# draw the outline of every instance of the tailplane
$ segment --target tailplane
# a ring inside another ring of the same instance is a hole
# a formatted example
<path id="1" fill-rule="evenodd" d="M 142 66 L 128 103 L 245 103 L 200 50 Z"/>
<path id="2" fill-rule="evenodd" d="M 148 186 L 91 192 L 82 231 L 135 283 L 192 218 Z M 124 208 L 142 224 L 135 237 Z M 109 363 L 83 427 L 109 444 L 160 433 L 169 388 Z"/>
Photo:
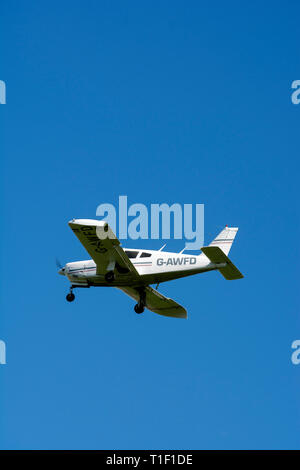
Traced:
<path id="1" fill-rule="evenodd" d="M 212 242 L 209 246 L 200 248 L 204 254 L 216 267 L 224 277 L 228 280 L 232 280 L 239 279 L 244 277 L 243 275 L 231 261 L 227 256 L 230 250 L 235 237 L 238 230 L 238 228 L 228 227 L 226 226 Z"/>

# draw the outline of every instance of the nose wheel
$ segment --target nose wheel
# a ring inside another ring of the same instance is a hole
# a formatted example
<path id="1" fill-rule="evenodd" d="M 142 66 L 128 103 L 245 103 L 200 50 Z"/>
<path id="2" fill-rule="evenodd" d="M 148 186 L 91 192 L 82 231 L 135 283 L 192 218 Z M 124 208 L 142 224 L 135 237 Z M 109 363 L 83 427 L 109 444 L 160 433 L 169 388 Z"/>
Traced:
<path id="1" fill-rule="evenodd" d="M 67 294 L 66 299 L 68 302 L 73 302 L 75 298 L 75 296 L 72 291 L 72 289 L 69 290 L 71 291 Z"/>

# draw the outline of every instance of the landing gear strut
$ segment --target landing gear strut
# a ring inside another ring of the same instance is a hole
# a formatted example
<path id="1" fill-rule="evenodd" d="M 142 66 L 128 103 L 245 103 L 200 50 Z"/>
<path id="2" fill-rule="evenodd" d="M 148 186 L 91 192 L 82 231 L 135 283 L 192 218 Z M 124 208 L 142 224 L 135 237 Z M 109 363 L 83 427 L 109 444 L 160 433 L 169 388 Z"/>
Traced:
<path id="1" fill-rule="evenodd" d="M 70 288 L 70 292 L 67 294 L 66 299 L 69 303 L 70 302 L 74 301 L 75 297 L 75 295 L 73 293 L 72 288 Z"/>
<path id="2" fill-rule="evenodd" d="M 146 301 L 146 294 L 144 290 L 141 290 L 140 293 L 140 297 L 139 301 L 134 307 L 134 309 L 137 314 L 140 314 L 144 312 Z"/>

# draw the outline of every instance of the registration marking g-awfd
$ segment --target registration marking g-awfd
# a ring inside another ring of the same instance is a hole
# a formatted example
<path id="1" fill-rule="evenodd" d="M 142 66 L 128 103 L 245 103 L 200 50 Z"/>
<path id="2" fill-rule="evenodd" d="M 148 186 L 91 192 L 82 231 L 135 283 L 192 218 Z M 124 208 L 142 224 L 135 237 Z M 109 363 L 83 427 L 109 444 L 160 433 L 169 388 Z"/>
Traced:
<path id="1" fill-rule="evenodd" d="M 158 266 L 167 265 L 185 265 L 189 264 L 191 265 L 196 264 L 197 259 L 195 258 L 197 257 L 179 257 L 175 258 L 169 258 L 165 260 L 162 258 L 158 258 L 157 260 L 157 264 Z"/>

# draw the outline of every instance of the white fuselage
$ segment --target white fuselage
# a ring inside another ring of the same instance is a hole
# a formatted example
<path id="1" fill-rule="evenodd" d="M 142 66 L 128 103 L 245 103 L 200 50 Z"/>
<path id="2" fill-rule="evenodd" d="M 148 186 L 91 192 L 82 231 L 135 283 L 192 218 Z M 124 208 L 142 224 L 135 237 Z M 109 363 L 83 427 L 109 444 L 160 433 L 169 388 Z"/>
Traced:
<path id="1" fill-rule="evenodd" d="M 203 254 L 195 256 L 196 255 L 181 254 L 151 250 L 129 249 L 123 248 L 141 277 L 142 283 L 146 285 L 163 282 L 170 280 L 216 269 L 218 266 L 214 264 Z M 83 286 L 94 285 L 104 286 L 108 285 L 104 278 L 104 274 L 97 274 L 95 261 L 89 260 L 67 263 L 64 269 L 64 273 L 73 285 Z M 118 286 L 127 285 L 130 277 L 128 274 L 116 271 L 116 277 L 114 282 L 110 286 Z"/>

